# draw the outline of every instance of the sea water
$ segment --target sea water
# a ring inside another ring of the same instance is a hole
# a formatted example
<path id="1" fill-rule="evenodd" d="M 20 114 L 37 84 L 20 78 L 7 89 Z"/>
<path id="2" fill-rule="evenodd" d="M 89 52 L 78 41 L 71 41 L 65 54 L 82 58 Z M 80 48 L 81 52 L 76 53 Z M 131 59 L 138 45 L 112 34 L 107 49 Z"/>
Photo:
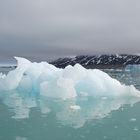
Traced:
<path id="1" fill-rule="evenodd" d="M 78 91 L 80 93 L 73 97 L 74 92 L 72 86 L 70 90 L 73 94 L 69 94 L 67 97 L 64 93 L 65 98 L 62 98 L 62 95 L 55 98 L 51 96 L 49 92 L 43 92 L 41 97 L 39 93 L 35 92 L 39 88 L 33 88 L 34 92 L 28 92 L 32 90 L 31 89 L 29 80 L 22 78 L 22 82 L 15 89 L 11 88 L 17 84 L 10 86 L 7 83 L 7 89 L 9 88 L 11 90 L 1 90 L 0 99 L 0 140 L 59 140 L 57 139 L 66 140 L 131 140 L 140 140 L 140 101 L 139 97 L 140 83 L 140 75 L 139 71 L 134 71 L 127 69 L 118 70 L 116 69 L 106 69 L 102 71 L 108 74 L 112 78 L 114 78 L 120 81 L 121 85 L 125 85 L 125 91 L 122 87 L 119 96 L 115 93 L 114 89 L 118 90 L 119 86 L 116 88 L 107 87 L 108 93 L 104 94 L 103 90 L 99 89 L 102 94 L 95 92 L 95 96 L 87 93 L 85 88 L 76 89 L 76 95 Z M 63 85 L 68 89 L 72 84 L 71 82 L 62 80 Z M 6 74 L 12 69 L 4 68 L 0 71 Z M 53 93 L 57 94 L 57 91 L 52 88 L 56 88 L 49 85 L 49 90 L 52 89 Z M 81 85 L 88 87 L 89 82 L 85 82 Z M 70 93 L 69 91 L 58 88 L 56 89 L 65 92 Z M 32 80 L 33 84 L 38 87 L 38 83 L 34 83 L 33 78 Z M 130 88 L 132 84 L 137 89 Z M 24 76 L 27 77 L 28 73 L 24 73 Z M 12 82 L 17 81 L 16 77 Z M 23 81 L 28 81 L 28 83 L 24 83 Z M 53 82 L 52 85 L 57 83 Z M 96 72 L 96 76 L 99 74 Z M 95 89 L 98 89 L 96 85 Z M 128 89 L 126 91 L 127 85 Z M 128 94 L 123 92 L 128 92 Z M 64 83 L 68 83 L 67 85 Z M 3 87 L 1 84 L 1 88 Z M 103 88 L 101 85 L 101 89 Z M 93 88 L 92 91 L 94 93 Z M 100 94 L 100 96 L 96 95 Z M 70 99 L 70 95 L 72 96 Z M 104 77 L 100 78 L 103 79 Z"/>

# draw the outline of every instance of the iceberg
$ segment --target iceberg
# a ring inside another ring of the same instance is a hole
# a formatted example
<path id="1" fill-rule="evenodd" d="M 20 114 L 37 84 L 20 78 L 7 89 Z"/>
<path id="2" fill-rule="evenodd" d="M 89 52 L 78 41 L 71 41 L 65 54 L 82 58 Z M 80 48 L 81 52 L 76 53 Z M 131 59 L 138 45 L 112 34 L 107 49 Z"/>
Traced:
<path id="1" fill-rule="evenodd" d="M 69 125 L 73 125 L 76 127 L 80 127 L 85 124 L 86 120 L 91 119 L 103 118 L 109 114 L 112 110 L 116 110 L 125 104 L 130 104 L 132 105 L 140 100 L 140 92 L 133 85 L 127 86 L 125 84 L 121 84 L 118 80 L 112 78 L 106 73 L 100 70 L 96 69 L 86 69 L 79 64 L 77 64 L 74 66 L 70 66 L 70 65 L 63 69 L 58 68 L 46 62 L 42 62 L 38 63 L 34 62 L 31 62 L 25 58 L 15 57 L 17 61 L 17 68 L 11 71 L 7 75 L 0 73 L 0 97 L 3 101 L 3 103 L 12 108 L 15 114 L 13 118 L 29 118 L 30 109 L 34 107 L 39 107 L 42 113 L 48 113 L 52 111 L 56 111 L 56 118 L 65 124 Z M 55 109 L 58 107 L 60 109 Z"/>
<path id="2" fill-rule="evenodd" d="M 97 69 L 89 70 L 86 69 L 79 64 L 77 64 L 74 66 L 68 66 L 64 69 L 57 68 L 54 66 L 46 62 L 37 63 L 35 62 L 33 63 L 26 59 L 25 58 L 15 57 L 17 61 L 17 67 L 16 69 L 11 71 L 6 75 L 1 74 L 0 77 L 0 91 L 8 91 L 12 90 L 21 91 L 27 91 L 30 93 L 38 94 L 44 96 L 48 97 L 66 99 L 75 97 L 81 95 L 81 93 L 86 93 L 86 96 L 122 96 L 129 95 L 129 96 L 133 95 L 140 96 L 138 91 L 137 91 L 133 85 L 129 86 L 123 85 L 118 81 L 117 80 L 112 78 L 106 73 L 102 71 Z"/>
<path id="3" fill-rule="evenodd" d="M 140 73 L 140 64 L 134 64 L 132 65 L 130 64 L 126 66 L 125 70 L 135 73 L 138 72 L 136 73 Z"/>

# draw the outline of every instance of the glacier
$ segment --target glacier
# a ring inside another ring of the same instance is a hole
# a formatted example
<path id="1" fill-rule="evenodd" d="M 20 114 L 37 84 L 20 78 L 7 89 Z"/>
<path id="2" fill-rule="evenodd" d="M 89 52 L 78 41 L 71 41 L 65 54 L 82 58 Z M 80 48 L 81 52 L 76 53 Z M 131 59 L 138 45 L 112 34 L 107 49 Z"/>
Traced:
<path id="1" fill-rule="evenodd" d="M 25 118 L 29 118 L 30 114 L 30 110 L 35 107 L 39 107 L 42 114 L 47 114 L 51 112 L 55 112 L 57 120 L 66 125 L 71 125 L 75 127 L 81 127 L 85 124 L 87 120 L 92 119 L 98 119 L 106 117 L 112 110 L 117 110 L 126 104 L 132 105 L 139 101 L 140 101 L 140 92 L 133 85 L 127 86 L 125 84 L 121 84 L 118 80 L 112 78 L 106 73 L 100 70 L 96 69 L 86 69 L 79 64 L 72 66 L 68 65 L 65 69 L 58 68 L 46 62 L 39 62 L 41 63 L 31 62 L 24 58 L 18 57 L 14 57 L 17 61 L 17 68 L 11 71 L 7 74 L 0 73 L 0 98 L 7 107 L 13 108 L 14 115 L 13 118 L 20 119 Z"/>

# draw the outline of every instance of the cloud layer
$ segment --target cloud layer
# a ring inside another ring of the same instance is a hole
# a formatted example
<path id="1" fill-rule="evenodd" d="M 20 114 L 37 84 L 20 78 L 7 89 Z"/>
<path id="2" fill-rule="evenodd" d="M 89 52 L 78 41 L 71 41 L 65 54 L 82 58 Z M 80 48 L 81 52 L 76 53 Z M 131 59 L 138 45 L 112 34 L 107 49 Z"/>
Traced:
<path id="1" fill-rule="evenodd" d="M 53 0 L 50 1 L 46 0 L 23 0 L 11 0 L 13 1 L 5 0 L 6 1 L 0 0 L 0 58 L 7 57 L 12 57 L 13 55 L 17 55 L 34 58 L 37 57 L 41 59 L 50 58 L 61 56 L 83 54 L 116 53 L 136 53 L 140 52 L 140 30 L 139 32 L 140 26 L 140 2 L 137 0 L 108 0 L 104 1 L 100 0 Z"/>

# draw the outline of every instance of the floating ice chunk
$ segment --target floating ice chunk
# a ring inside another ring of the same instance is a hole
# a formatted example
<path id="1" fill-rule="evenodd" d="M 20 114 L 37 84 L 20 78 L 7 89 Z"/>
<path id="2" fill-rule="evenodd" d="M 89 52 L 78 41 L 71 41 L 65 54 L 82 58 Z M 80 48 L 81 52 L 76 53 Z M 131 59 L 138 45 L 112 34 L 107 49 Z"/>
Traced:
<path id="1" fill-rule="evenodd" d="M 128 95 L 130 96 L 135 94 L 135 96 L 140 96 L 139 91 L 136 90 L 134 86 L 129 86 L 121 85 L 121 83 L 115 79 L 111 78 L 109 75 L 102 71 L 96 69 L 92 70 L 88 70 L 81 66 L 82 65 L 77 64 L 74 66 L 68 66 L 64 69 L 60 69 L 46 62 L 36 63 L 32 63 L 28 60 L 24 58 L 15 57 L 18 63 L 18 65 L 16 69 L 12 71 L 11 71 L 5 76 L 1 76 L 0 79 L 0 90 L 12 90 L 17 89 L 21 91 L 23 90 L 24 91 L 37 93 L 42 95 L 45 96 L 64 99 L 72 98 L 83 93 L 87 93 L 88 96 L 124 96 Z"/>
<path id="2" fill-rule="evenodd" d="M 135 71 L 139 72 L 140 70 L 140 65 L 139 64 L 136 64 L 132 65 L 127 65 L 125 69 L 126 70 L 128 70 L 132 72 L 137 72 Z"/>
<path id="3" fill-rule="evenodd" d="M 70 109 L 75 110 L 80 110 L 82 108 L 80 106 L 76 105 L 72 105 L 71 104 Z"/>
<path id="4" fill-rule="evenodd" d="M 132 118 L 128 121 L 133 122 L 137 121 L 136 120 L 136 118 Z"/>
<path id="5" fill-rule="evenodd" d="M 135 131 L 139 131 L 138 127 L 134 127 L 133 130 Z"/>
<path id="6" fill-rule="evenodd" d="M 119 127 L 116 125 L 113 127 L 116 129 Z"/>
<path id="7" fill-rule="evenodd" d="M 96 119 L 100 119 L 106 117 L 112 110 L 116 110 L 120 109 L 123 105 L 128 104 L 132 105 L 140 100 L 140 92 L 133 85 L 129 86 L 123 85 L 118 81 L 110 77 L 109 75 L 102 71 L 97 69 L 92 70 L 88 70 L 78 64 L 74 66 L 68 66 L 64 69 L 60 69 L 46 62 L 37 63 L 33 63 L 26 59 L 22 58 L 16 57 L 18 63 L 16 69 L 11 71 L 6 75 L 0 74 L 0 98 L 8 107 L 12 108 L 15 114 L 14 118 L 29 118 L 30 109 L 34 107 L 39 107 L 41 112 L 44 113 L 55 112 L 56 115 L 56 119 L 66 125 L 70 125 L 76 127 L 76 128 L 81 127 L 85 124 L 87 120 Z M 74 110 L 81 110 L 79 111 L 72 111 Z"/>
<path id="8" fill-rule="evenodd" d="M 105 97 L 102 97 L 102 100 L 107 100 L 107 97 L 103 96 Z"/>
<path id="9" fill-rule="evenodd" d="M 27 138 L 26 137 L 22 137 L 18 136 L 17 135 L 16 140 L 27 140 Z"/>

